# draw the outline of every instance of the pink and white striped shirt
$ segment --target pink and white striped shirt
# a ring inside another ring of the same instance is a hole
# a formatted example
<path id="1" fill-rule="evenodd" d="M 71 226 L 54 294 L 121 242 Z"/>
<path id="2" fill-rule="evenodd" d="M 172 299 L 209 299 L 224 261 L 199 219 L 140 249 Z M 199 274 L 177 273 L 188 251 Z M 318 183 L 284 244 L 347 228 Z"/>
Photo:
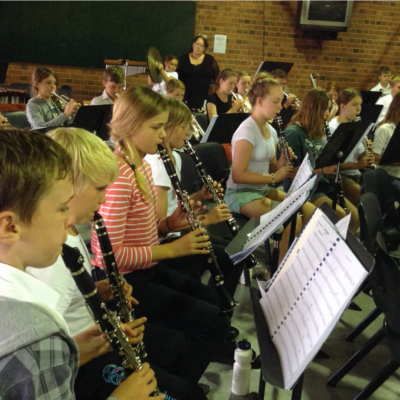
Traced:
<path id="1" fill-rule="evenodd" d="M 124 162 L 118 161 L 120 172 L 116 181 L 106 189 L 106 203 L 102 205 L 99 211 L 103 218 L 111 241 L 119 271 L 124 274 L 140 269 L 150 268 L 156 264 L 152 259 L 151 247 L 159 245 L 158 236 L 158 230 L 156 218 L 156 195 L 150 165 L 143 159 L 143 164 L 137 167 L 144 177 L 152 197 L 154 201 L 150 202 L 144 197 L 137 185 L 134 171 Z M 91 263 L 103 270 L 103 259 L 97 237 L 96 232 L 92 229 L 91 247 L 95 256 Z"/>

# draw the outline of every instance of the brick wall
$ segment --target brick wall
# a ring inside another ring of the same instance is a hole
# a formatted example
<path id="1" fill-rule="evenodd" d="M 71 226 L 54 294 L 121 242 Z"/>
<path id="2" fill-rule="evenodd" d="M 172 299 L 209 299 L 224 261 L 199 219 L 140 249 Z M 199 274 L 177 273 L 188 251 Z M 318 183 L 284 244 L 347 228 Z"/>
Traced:
<path id="1" fill-rule="evenodd" d="M 341 86 L 350 86 L 360 89 L 368 89 L 376 84 L 374 73 L 380 65 L 387 65 L 400 73 L 400 42 L 398 38 L 400 27 L 400 1 L 354 1 L 351 25 L 347 32 L 339 32 L 337 41 L 324 41 L 320 50 L 315 41 L 302 38 L 302 31 L 296 28 L 298 1 L 198 1 L 197 7 L 195 33 L 207 34 L 210 42 L 209 52 L 215 57 L 221 68 L 246 69 L 253 74 L 262 60 L 295 62 L 289 78 L 289 89 L 301 98 L 312 86 L 308 75 L 316 70 L 321 76 L 320 85 L 329 80 L 337 80 Z M 74 99 L 78 101 L 88 100 L 102 92 L 102 69 L 49 66 L 57 71 L 60 85 L 67 84 L 72 87 Z M 6 84 L 17 82 L 29 83 L 31 74 L 36 65 L 10 63 L 6 80 Z M 213 54 L 214 34 L 223 34 L 228 36 L 226 54 Z M 128 78 L 128 84 L 137 83 L 147 84 L 146 76 L 140 75 Z"/>

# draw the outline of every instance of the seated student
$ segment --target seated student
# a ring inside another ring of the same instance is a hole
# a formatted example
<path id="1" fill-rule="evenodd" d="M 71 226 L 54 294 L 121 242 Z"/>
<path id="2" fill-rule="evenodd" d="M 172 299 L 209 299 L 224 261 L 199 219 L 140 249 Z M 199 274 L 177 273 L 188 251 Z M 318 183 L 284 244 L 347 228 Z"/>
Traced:
<path id="1" fill-rule="evenodd" d="M 243 99 L 248 101 L 247 96 L 248 92 L 251 82 L 251 78 L 247 71 L 241 70 L 237 72 L 237 82 L 235 86 L 235 92 L 239 94 Z"/>
<path id="2" fill-rule="evenodd" d="M 299 107 L 298 106 L 299 103 L 296 95 L 287 93 L 288 89 L 287 82 L 288 74 L 282 70 L 278 69 L 274 69 L 270 74 L 273 78 L 277 80 L 281 85 L 284 97 L 282 101 L 282 109 L 280 113 L 281 119 L 282 119 L 283 127 L 286 127 L 292 116 L 295 114 Z"/>
<path id="3" fill-rule="evenodd" d="M 208 254 L 207 248 L 210 244 L 205 229 L 196 229 L 171 243 L 159 244 L 158 235 L 174 231 L 187 224 L 187 218 L 180 208 L 167 218 L 156 219 L 156 194 L 151 173 L 151 167 L 144 159 L 144 154 L 156 154 L 158 144 L 162 143 L 166 136 L 164 127 L 168 119 L 167 100 L 149 88 L 139 86 L 128 88 L 116 102 L 110 126 L 110 132 L 117 145 L 116 155 L 120 172 L 116 181 L 106 189 L 106 203 L 101 206 L 100 212 L 104 219 L 114 251 L 119 270 L 133 287 L 132 295 L 140 302 L 135 309 L 136 317 L 145 316 L 154 323 L 183 333 L 187 342 L 185 355 L 180 364 L 177 375 L 191 382 L 198 382 L 214 354 L 224 342 L 229 330 L 229 318 L 221 314 L 220 303 L 217 292 L 196 281 L 168 268 L 168 263 L 175 264 L 183 261 L 178 257 L 197 254 Z M 92 231 L 92 249 L 95 255 L 91 263 L 103 270 L 103 260 L 97 237 Z"/>
<path id="4" fill-rule="evenodd" d="M 387 95 L 391 93 L 390 86 L 389 82 L 391 74 L 389 67 L 385 66 L 381 66 L 377 71 L 377 77 L 379 81 L 379 82 L 376 86 L 369 90 L 372 91 L 381 92 L 382 96 Z"/>
<path id="5" fill-rule="evenodd" d="M 361 142 L 354 153 L 353 152 L 352 160 L 341 164 L 340 168 L 342 185 L 345 196 L 353 205 L 357 206 L 360 198 L 360 188 L 359 184 L 361 176 L 360 169 L 370 168 L 374 162 L 373 157 L 366 155 L 364 146 Z M 356 117 L 361 113 L 362 100 L 360 92 L 354 89 L 348 88 L 340 91 L 337 103 L 339 107 L 339 115 L 332 119 L 329 124 L 330 135 L 334 133 L 340 124 L 356 121 Z"/>
<path id="6" fill-rule="evenodd" d="M 294 166 L 297 167 L 301 164 L 309 149 L 316 160 L 326 143 L 326 138 L 324 130 L 325 122 L 327 120 L 331 106 L 331 101 L 330 97 L 324 89 L 318 88 L 314 88 L 307 93 L 302 102 L 298 113 L 293 116 L 285 131 L 286 140 L 297 157 L 294 161 Z M 327 175 L 332 175 L 336 174 L 336 165 L 314 170 L 313 173 L 322 175 L 315 192 L 309 201 L 319 208 L 325 202 L 331 205 L 334 194 L 334 189 L 329 182 Z M 354 233 L 358 229 L 359 223 L 358 213 L 356 208 L 349 200 L 345 199 L 348 211 L 351 212 L 350 230 Z M 345 217 L 346 213 L 342 208 L 337 205 L 336 210 L 337 215 L 341 218 Z M 287 191 L 289 186 L 285 181 Z"/>
<path id="7" fill-rule="evenodd" d="M 152 90 L 158 92 L 159 94 L 166 95 L 166 84 L 172 79 L 178 79 L 178 74 L 176 70 L 178 66 L 178 58 L 171 54 L 166 56 L 164 63 L 164 67 L 162 63 L 158 63 L 158 68 L 162 77 L 161 83 L 153 83 L 149 74 L 148 81 L 149 85 L 152 85 Z"/>
<path id="8" fill-rule="evenodd" d="M 225 200 L 230 210 L 236 213 L 240 213 L 249 218 L 253 217 L 257 218 L 275 208 L 285 197 L 284 193 L 267 185 L 281 182 L 286 178 L 293 178 L 295 174 L 294 167 L 286 166 L 283 151 L 279 160 L 276 159 L 276 152 L 278 141 L 276 130 L 267 122 L 277 116 L 282 108 L 281 104 L 283 97 L 283 92 L 279 83 L 264 72 L 254 77 L 253 85 L 249 92 L 249 98 L 253 113 L 239 127 L 234 134 L 232 140 L 232 169 L 228 180 Z M 290 231 L 290 224 L 284 231 L 280 248 L 280 260 L 287 251 Z M 309 203 L 303 207 L 306 220 L 310 216 L 314 208 Z M 300 218 L 296 225 L 297 233 L 299 233 L 301 228 Z"/>
<path id="9" fill-rule="evenodd" d="M 188 107 L 180 101 L 173 99 L 168 102 L 169 118 L 165 128 L 167 136 L 163 143 L 175 167 L 178 178 L 185 174 L 180 155 L 173 149 L 181 149 L 184 145 L 184 141 L 187 140 L 190 134 L 189 126 L 192 116 Z M 178 205 L 177 198 L 174 189 L 163 162 L 157 155 L 147 155 L 145 158 L 151 166 L 154 183 L 157 196 L 157 218 L 167 218 L 177 209 Z M 211 238 L 213 248 L 224 276 L 224 282 L 231 296 L 233 297 L 243 268 L 243 264 L 233 265 L 225 251 L 225 248 L 229 241 L 224 241 L 220 238 L 216 239 Z M 191 268 L 189 269 L 183 264 L 172 265 L 171 268 L 177 269 L 182 273 L 200 281 L 202 275 L 209 267 L 204 257 L 194 256 L 190 256 L 190 262 Z M 229 220 L 232 216 L 226 204 L 221 204 L 212 208 L 207 214 L 197 217 L 203 226 L 215 224 Z M 202 190 L 191 195 L 190 198 L 195 201 L 203 201 L 211 198 L 211 195 L 204 185 Z M 219 186 L 214 181 L 215 190 L 220 191 Z M 209 286 L 214 286 L 212 276 L 209 282 Z M 188 223 L 184 230 L 190 229 Z M 172 234 L 179 237 L 180 233 Z"/>
<path id="10" fill-rule="evenodd" d="M 183 82 L 177 79 L 172 78 L 167 82 L 166 87 L 166 94 L 167 96 L 172 98 L 176 98 L 181 101 L 183 101 L 183 99 L 185 92 L 185 86 Z"/>
<path id="11" fill-rule="evenodd" d="M 206 108 L 209 121 L 210 121 L 214 115 L 218 115 L 224 113 L 235 113 L 239 112 L 244 100 L 236 99 L 238 100 L 233 100 L 232 92 L 234 89 L 237 82 L 236 73 L 231 69 L 223 69 L 219 74 L 216 80 L 214 87 L 214 94 L 208 95 Z"/>
<path id="12" fill-rule="evenodd" d="M 102 94 L 92 99 L 91 105 L 102 105 L 113 104 L 118 97 L 122 89 L 124 83 L 125 77 L 123 70 L 118 66 L 112 66 L 105 69 L 103 76 L 103 83 L 104 89 Z"/>
<path id="13" fill-rule="evenodd" d="M 373 148 L 375 160 L 379 162 L 391 138 L 396 127 L 400 121 L 400 93 L 395 94 L 395 95 L 384 120 L 382 121 L 382 125 L 376 130 Z M 396 201 L 400 203 L 400 167 L 399 163 L 388 165 L 377 165 L 377 167 L 385 170 L 389 175 L 394 195 Z"/>
<path id="14" fill-rule="evenodd" d="M 53 94 L 51 93 L 57 89 L 57 77 L 54 71 L 48 68 L 42 67 L 37 67 L 32 74 L 32 97 L 28 102 L 26 108 L 26 115 L 32 129 L 63 126 L 77 110 L 75 102 L 71 100 L 62 112 L 52 100 Z"/>
<path id="15" fill-rule="evenodd" d="M 57 398 L 74 399 L 74 382 L 78 367 L 104 351 L 106 339 L 94 327 L 75 337 L 76 341 L 71 338 L 66 322 L 56 308 L 58 293 L 45 284 L 25 272 L 28 266 L 41 269 L 53 264 L 60 255 L 66 236 L 66 229 L 75 221 L 69 206 L 73 193 L 71 159 L 61 146 L 42 133 L 12 130 L 14 131 L 0 131 L 0 188 L 2 195 L 0 201 L 0 311 L 2 326 L 0 333 L 1 350 L 0 355 L 0 398 L 5 400 L 18 399 L 28 400 Z M 109 400 L 149 399 L 157 384 L 152 371 L 146 363 L 141 372 L 132 373 L 120 386 L 113 391 Z M 164 399 L 163 394 L 156 399 Z"/>
<path id="16" fill-rule="evenodd" d="M 382 122 L 386 115 L 393 98 L 400 90 L 400 75 L 395 75 L 390 78 L 390 94 L 389 94 L 378 99 L 379 100 L 375 103 L 382 106 L 383 104 L 383 108 L 378 118 L 377 123 L 378 125 Z"/>
<path id="17" fill-rule="evenodd" d="M 72 158 L 74 189 L 74 195 L 69 205 L 75 217 L 75 223 L 82 224 L 90 222 L 93 217 L 93 213 L 98 210 L 101 204 L 105 202 L 105 194 L 107 186 L 117 178 L 119 171 L 116 159 L 107 146 L 97 137 L 89 132 L 74 128 L 58 128 L 48 134 L 65 149 Z M 201 389 L 196 385 L 191 385 L 158 367 L 160 365 L 168 371 L 173 372 L 178 366 L 185 349 L 185 342 L 178 332 L 151 325 L 146 328 L 145 342 L 148 355 L 147 359 L 155 371 L 159 390 L 179 399 L 185 399 L 190 392 L 190 399 L 203 399 L 204 395 Z M 93 321 L 85 305 L 85 301 L 64 263 L 63 259 L 59 257 L 56 263 L 49 267 L 40 270 L 33 268 L 27 268 L 27 272 L 44 282 L 60 294 L 56 309 L 65 319 L 72 336 L 78 335 L 85 330 L 93 326 Z M 122 368 L 120 356 L 112 352 L 96 358 L 79 369 L 78 375 L 75 385 L 76 399 L 106 399 L 115 387 L 114 383 L 103 380 L 103 370 L 107 365 L 114 364 Z M 66 244 L 79 249 L 85 260 L 84 266 L 91 274 L 90 256 L 82 239 L 72 224 L 67 230 L 68 234 Z M 131 344 L 138 344 L 143 338 L 143 334 L 145 318 L 140 318 L 126 325 L 134 330 L 135 337 L 130 338 Z M 113 298 L 108 279 L 97 281 L 96 286 L 104 301 L 108 301 Z M 125 282 L 124 289 L 126 290 L 128 299 L 132 288 Z M 159 337 L 164 337 L 163 342 L 159 341 Z"/>
<path id="18" fill-rule="evenodd" d="M 337 101 L 340 89 L 337 83 L 332 81 L 333 82 L 329 82 L 325 85 L 325 89 L 327 92 L 331 97 L 332 102 L 332 106 L 330 110 L 330 113 L 327 120 L 328 122 L 330 121 L 337 115 L 338 109 Z"/>

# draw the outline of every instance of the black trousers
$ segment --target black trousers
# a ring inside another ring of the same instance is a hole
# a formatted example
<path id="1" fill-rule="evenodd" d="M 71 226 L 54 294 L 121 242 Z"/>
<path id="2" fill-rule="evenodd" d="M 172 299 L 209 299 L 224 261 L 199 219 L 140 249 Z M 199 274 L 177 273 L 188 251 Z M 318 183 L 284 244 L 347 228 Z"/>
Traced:
<path id="1" fill-rule="evenodd" d="M 151 269 L 138 270 L 123 276 L 133 288 L 132 296 L 139 301 L 139 305 L 135 306 L 135 316 L 138 318 L 143 316 L 147 317 L 149 323 L 180 332 L 185 339 L 185 346 L 186 350 L 179 361 L 179 366 L 176 370 L 176 375 L 192 383 L 197 383 L 206 369 L 212 357 L 224 342 L 229 332 L 230 326 L 229 318 L 221 314 L 219 297 L 216 291 L 178 272 L 166 267 L 164 260 Z M 162 345 L 164 337 L 158 338 Z M 172 263 L 181 259 L 172 259 Z M 157 359 L 155 365 L 159 365 Z M 145 344 L 147 339 L 145 334 Z M 99 279 L 103 279 L 100 275 Z"/>
<path id="2" fill-rule="evenodd" d="M 146 323 L 145 335 L 146 339 L 146 348 L 148 356 L 146 361 L 150 363 L 152 369 L 154 370 L 160 392 L 166 394 L 170 399 L 183 400 L 195 399 L 196 400 L 205 400 L 206 398 L 201 389 L 197 385 L 179 377 L 173 374 L 179 369 L 180 361 L 186 350 L 186 342 L 184 337 L 178 332 Z M 108 398 L 119 383 L 129 372 L 122 368 L 121 357 L 113 352 L 110 352 L 93 360 L 79 368 L 78 376 L 75 382 L 75 392 L 77 400 L 104 400 Z"/>

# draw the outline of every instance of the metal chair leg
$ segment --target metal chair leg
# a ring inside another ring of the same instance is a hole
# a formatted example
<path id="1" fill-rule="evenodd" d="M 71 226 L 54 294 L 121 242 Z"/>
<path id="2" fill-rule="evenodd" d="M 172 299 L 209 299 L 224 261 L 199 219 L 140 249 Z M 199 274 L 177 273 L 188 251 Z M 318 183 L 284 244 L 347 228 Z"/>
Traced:
<path id="1" fill-rule="evenodd" d="M 378 344 L 382 341 L 385 336 L 383 326 L 367 341 L 363 347 L 359 350 L 343 365 L 327 380 L 326 384 L 329 386 L 335 387 L 338 382 L 361 360 Z"/>
<path id="2" fill-rule="evenodd" d="M 353 342 L 363 331 L 367 327 L 382 313 L 378 308 L 376 308 L 362 320 L 346 337 L 346 341 Z"/>

